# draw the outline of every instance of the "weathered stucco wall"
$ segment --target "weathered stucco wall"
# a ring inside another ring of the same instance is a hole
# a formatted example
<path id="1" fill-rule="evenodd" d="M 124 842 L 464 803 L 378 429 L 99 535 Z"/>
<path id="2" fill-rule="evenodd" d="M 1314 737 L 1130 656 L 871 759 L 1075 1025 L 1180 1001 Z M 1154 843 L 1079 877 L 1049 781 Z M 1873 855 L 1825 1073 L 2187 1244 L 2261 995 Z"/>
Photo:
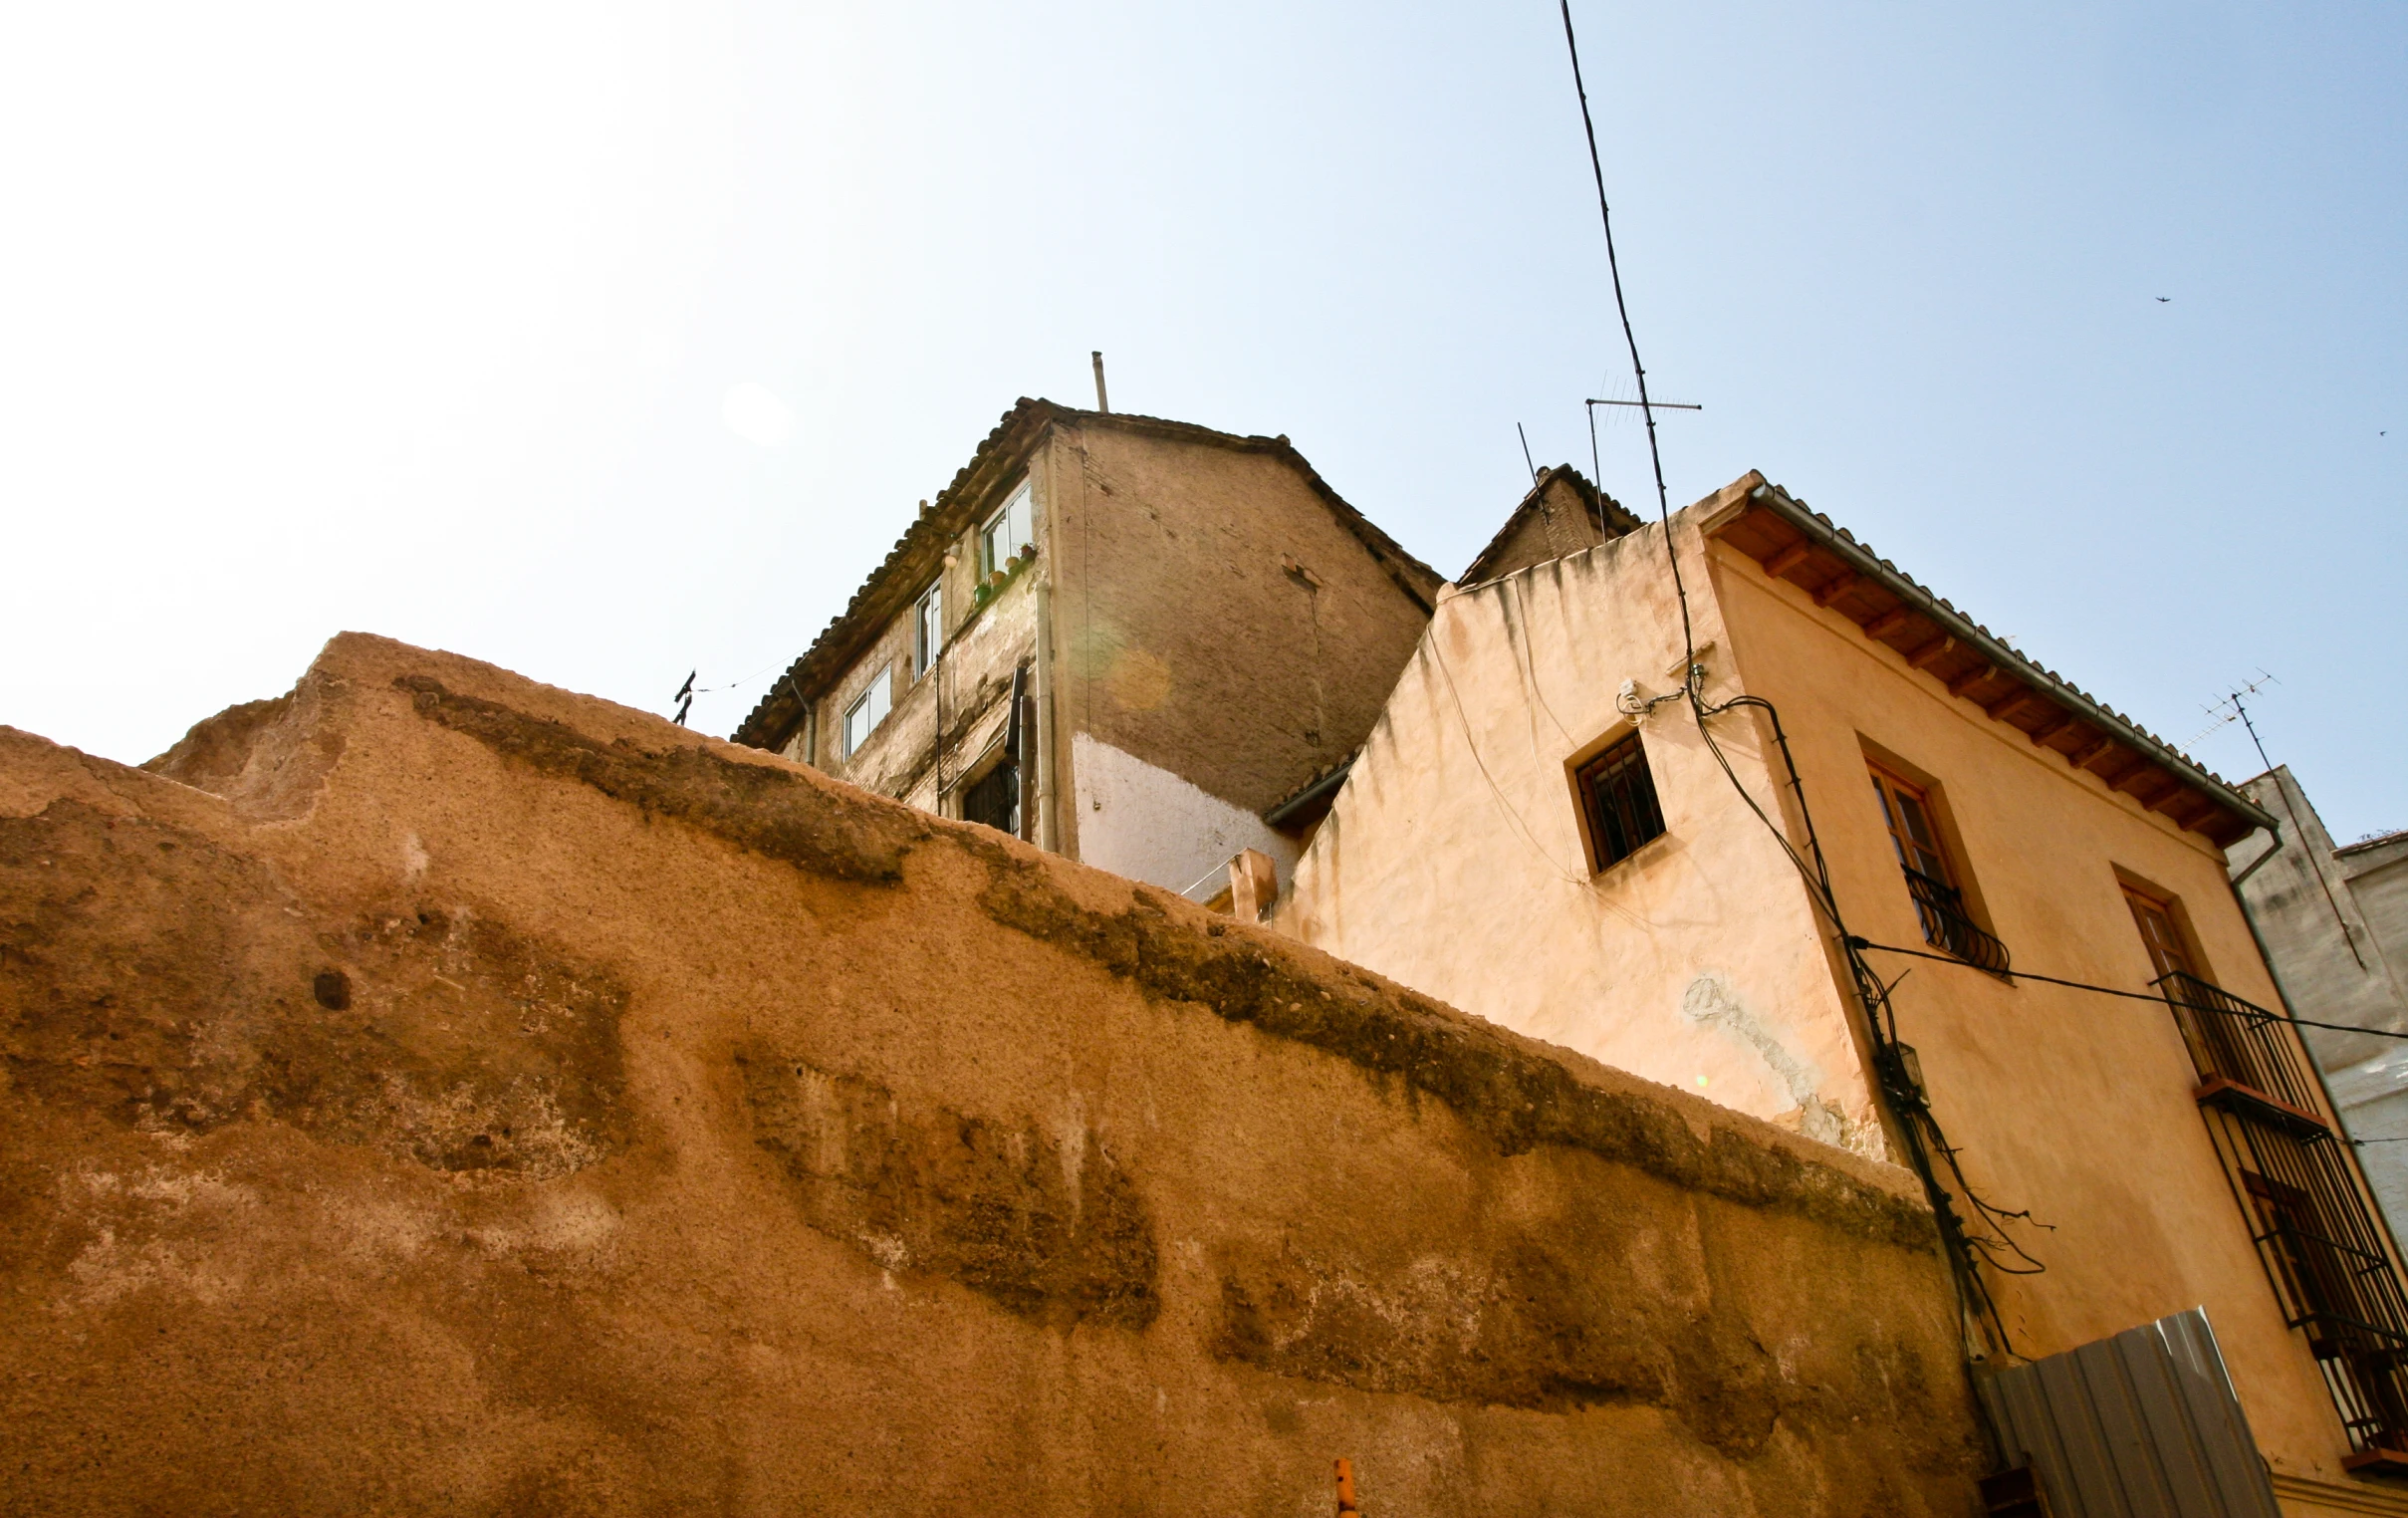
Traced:
<path id="1" fill-rule="evenodd" d="M 833 682 L 829 698 L 820 703 L 819 768 L 860 786 L 931 811 L 939 810 L 1002 729 L 1012 672 L 1037 650 L 1038 587 L 1049 568 L 1043 557 L 1024 565 L 984 604 L 975 595 L 978 527 L 975 523 L 955 541 L 956 562 L 926 583 L 942 581 L 941 608 L 946 641 L 933 668 L 914 674 L 915 602 L 886 624 L 870 646 Z M 890 681 L 891 712 L 856 753 L 845 755 L 842 738 L 845 710 L 873 681 Z M 1033 491 L 1034 531 L 1044 537 L 1042 493 Z M 799 728 L 785 755 L 800 759 L 803 733 Z M 940 796 L 938 728 L 940 711 L 944 723 Z M 1008 488 L 1025 475 L 1007 476 Z"/>
<path id="2" fill-rule="evenodd" d="M 1480 553 L 1462 577 L 1464 584 L 1482 583 L 1598 545 L 1609 537 L 1583 491 L 1560 467 L 1543 471 L 1539 483 L 1498 534 Z"/>
<path id="3" fill-rule="evenodd" d="M 1256 849 L 1271 858 L 1279 881 L 1290 880 L 1299 853 L 1296 842 L 1268 826 L 1258 814 L 1234 807 L 1182 778 L 1081 732 L 1073 737 L 1074 810 L 1085 823 L 1081 835 L 1081 863 L 1206 901 L 1228 889 L 1227 863 L 1242 849 Z"/>
<path id="4" fill-rule="evenodd" d="M 1435 619 L 1330 813 L 1298 867 L 1295 891 L 1276 920 L 1303 939 L 1498 1023 L 1840 1145 L 1879 1156 L 1887 1145 L 1806 896 L 1771 835 L 1743 808 L 1679 704 L 1636 722 L 1615 704 L 1625 679 L 1652 695 L 1678 689 L 1684 649 L 1659 527 L 1654 526 L 1442 599 Z M 1589 869 L 1567 762 L 1637 728 L 1666 821 L 1666 834 L 1600 874 Z M 1701 585 L 1690 598 L 1711 699 L 1734 693 L 1717 607 Z M 1742 718 L 1717 731 L 1731 761 L 1768 804 L 1778 795 L 1756 730 Z M 1701 552 L 1693 526 L 1680 518 L 1685 553 Z"/>
<path id="5" fill-rule="evenodd" d="M 1048 448 L 1055 527 L 1059 724 L 1174 774 L 1241 810 L 1259 813 L 1347 755 L 1367 732 L 1427 617 L 1315 491 L 1310 480 L 1278 453 L 1153 434 L 1106 422 L 1057 427 Z M 1115 825 L 1089 810 L 1076 814 L 1081 844 L 1092 829 Z"/>
<path id="6" fill-rule="evenodd" d="M 1929 1217 L 1901 1174 L 1500 1031 L 1270 934 L 776 760 L 461 659 L 346 635 L 287 699 L 228 715 L 169 763 L 191 786 L 0 731 L 0 1503 L 9 1512 L 1326 1512 L 1329 1457 L 1351 1455 L 1373 1513 L 1970 1514 L 1975 1451 Z"/>

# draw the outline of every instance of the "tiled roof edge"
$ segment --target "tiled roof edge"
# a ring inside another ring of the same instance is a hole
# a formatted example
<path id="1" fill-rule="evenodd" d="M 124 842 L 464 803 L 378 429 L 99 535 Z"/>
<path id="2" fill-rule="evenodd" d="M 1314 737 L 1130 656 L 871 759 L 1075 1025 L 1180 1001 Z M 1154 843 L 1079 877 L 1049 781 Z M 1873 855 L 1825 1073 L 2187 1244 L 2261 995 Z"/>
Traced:
<path id="1" fill-rule="evenodd" d="M 2010 645 L 1862 545 L 1847 532 L 1792 496 L 1782 486 L 1767 483 L 1750 491 L 1750 499 L 1777 512 L 1802 532 L 1921 611 L 1950 634 L 1980 650 L 1993 663 L 2023 679 L 2029 685 L 2110 731 L 2115 736 L 2214 795 L 2233 812 L 2261 828 L 2276 829 L 2275 819 L 2227 782 L 2170 745 Z"/>
<path id="2" fill-rule="evenodd" d="M 1019 459 L 1048 425 L 1063 421 L 1116 426 L 1150 435 L 1278 456 L 1294 468 L 1406 595 L 1429 614 L 1442 576 L 1410 553 L 1335 492 L 1285 436 L 1237 435 L 1191 423 L 1134 413 L 1080 410 L 1048 400 L 1023 396 L 1007 411 L 945 488 L 913 522 L 807 649 L 782 673 L 730 737 L 732 741 L 766 749 L 801 716 L 802 696 L 825 664 L 847 662 L 876 632 L 889 578 L 922 550 L 949 540 L 962 526 L 950 521 L 981 490 L 988 472 Z"/>

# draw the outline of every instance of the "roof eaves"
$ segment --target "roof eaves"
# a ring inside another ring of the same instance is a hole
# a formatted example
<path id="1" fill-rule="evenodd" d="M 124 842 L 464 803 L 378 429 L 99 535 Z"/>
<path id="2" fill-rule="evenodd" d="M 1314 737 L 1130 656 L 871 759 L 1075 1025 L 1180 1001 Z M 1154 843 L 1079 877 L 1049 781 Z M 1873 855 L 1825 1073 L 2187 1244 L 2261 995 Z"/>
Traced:
<path id="1" fill-rule="evenodd" d="M 865 577 L 840 613 L 775 682 L 732 734 L 731 741 L 768 749 L 801 717 L 801 693 L 826 664 L 846 662 L 886 621 L 891 577 L 933 548 L 938 554 L 960 528 L 949 522 L 984 485 L 983 474 L 1020 456 L 1050 422 L 1070 412 L 1052 402 L 1023 396 L 1006 412 L 951 481 L 898 538 L 875 570 Z"/>
<path id="2" fill-rule="evenodd" d="M 1758 484 L 1748 498 L 1784 517 L 1794 528 L 1927 616 L 1944 631 L 2047 697 L 2107 730 L 2110 734 L 2212 795 L 2229 810 L 2262 828 L 2275 830 L 2276 820 L 2233 786 L 2131 720 L 2014 648 L 1859 542 L 1850 533 L 1788 494 L 1782 486 Z"/>

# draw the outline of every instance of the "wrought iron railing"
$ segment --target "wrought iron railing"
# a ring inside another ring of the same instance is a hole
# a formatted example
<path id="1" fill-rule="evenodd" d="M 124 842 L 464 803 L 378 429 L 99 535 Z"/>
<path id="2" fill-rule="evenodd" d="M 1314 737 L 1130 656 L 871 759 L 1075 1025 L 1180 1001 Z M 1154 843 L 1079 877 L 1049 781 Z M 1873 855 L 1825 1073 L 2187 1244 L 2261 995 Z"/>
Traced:
<path id="1" fill-rule="evenodd" d="M 2010 956 L 2006 944 L 1974 922 L 1966 910 L 1961 891 L 1942 881 L 1910 869 L 1904 872 L 1927 941 L 1984 970 L 2003 976 L 2011 975 Z"/>
<path id="2" fill-rule="evenodd" d="M 2286 1320 L 2303 1334 L 2356 1451 L 2408 1454 L 2408 1296 L 2361 1190 L 2345 1141 L 2328 1128 L 2270 1122 L 2260 1107 L 2228 1103 L 2207 1108 L 2208 1123 Z"/>
<path id="3" fill-rule="evenodd" d="M 2408 1460 L 2408 1294 L 2372 1213 L 2353 1154 L 2324 1117 L 2288 1016 L 2256 1006 L 2204 980 L 2177 971 L 2154 982 L 2173 1010 L 2201 1083 L 2198 1094 L 2208 1126 L 2287 1321 L 2304 1335 L 2356 1452 L 2352 1462 Z"/>
<path id="4" fill-rule="evenodd" d="M 2182 972 L 2173 972 L 2152 983 L 2172 1007 L 2203 1085 L 2221 1081 L 2273 1100 L 2295 1113 L 2314 1119 L 2318 1109 L 2313 1084 L 2285 1016 L 2259 1007 L 2209 982 Z"/>

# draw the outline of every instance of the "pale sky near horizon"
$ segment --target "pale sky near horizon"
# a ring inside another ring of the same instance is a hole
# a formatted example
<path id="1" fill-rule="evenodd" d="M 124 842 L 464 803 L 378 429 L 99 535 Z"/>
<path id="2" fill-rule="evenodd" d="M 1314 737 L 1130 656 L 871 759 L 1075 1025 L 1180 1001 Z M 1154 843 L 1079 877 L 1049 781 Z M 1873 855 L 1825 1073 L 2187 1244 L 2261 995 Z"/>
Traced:
<path id="1" fill-rule="evenodd" d="M 698 667 L 697 727 L 728 732 L 1020 394 L 1091 404 L 1088 350 L 1105 351 L 1115 407 L 1291 438 L 1338 491 L 1443 573 L 1456 574 L 1526 487 L 1516 421 L 1543 462 L 1588 462 L 1580 398 L 1631 392 L 1554 5 L 807 5 L 419 3 L 412 6 L 20 6 L 0 22 L 0 722 L 136 762 L 226 704 L 288 689 L 324 638 L 347 627 L 445 647 L 654 710 Z M 2263 667 L 2259 725 L 2342 841 L 2408 823 L 2402 451 L 2408 447 L 2408 6 L 1643 6 L 1576 0 L 1628 293 L 1656 395 L 1706 404 L 1662 429 L 1676 506 L 1756 466 L 2041 661 L 2236 780 L 2261 766 L 2203 707 Z M 1603 435 L 1606 488 L 1652 515 L 1642 439 L 1622 416 Z"/>

